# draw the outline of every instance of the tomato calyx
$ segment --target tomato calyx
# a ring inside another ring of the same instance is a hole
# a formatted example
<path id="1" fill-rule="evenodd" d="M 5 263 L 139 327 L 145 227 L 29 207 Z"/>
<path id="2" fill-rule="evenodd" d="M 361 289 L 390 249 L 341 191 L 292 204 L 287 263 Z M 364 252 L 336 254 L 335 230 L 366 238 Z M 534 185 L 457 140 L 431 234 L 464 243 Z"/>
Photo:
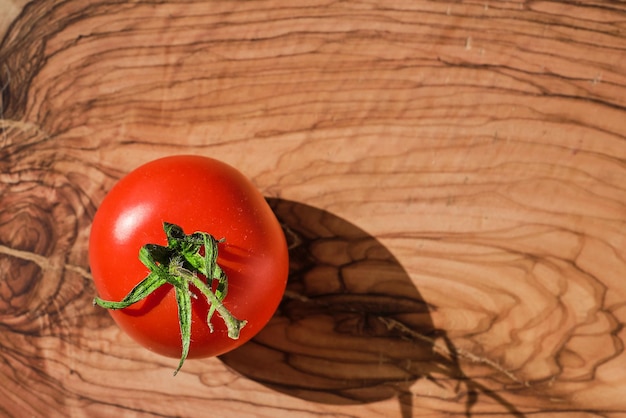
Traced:
<path id="1" fill-rule="evenodd" d="M 238 339 L 241 330 L 247 321 L 237 319 L 222 303 L 228 291 L 228 277 L 217 263 L 219 241 L 210 234 L 203 232 L 196 232 L 187 236 L 179 225 L 164 222 L 163 226 L 167 239 L 167 246 L 148 244 L 142 246 L 139 252 L 139 259 L 151 272 L 140 282 L 120 301 L 109 301 L 96 297 L 93 304 L 108 309 L 116 310 L 126 308 L 144 299 L 161 286 L 168 284 L 174 286 L 178 309 L 182 348 L 180 361 L 174 375 L 180 370 L 189 352 L 191 333 L 192 300 L 198 297 L 191 291 L 190 286 L 194 286 L 207 300 L 209 307 L 206 321 L 211 332 L 213 331 L 212 318 L 216 311 L 226 324 L 229 338 Z M 215 290 L 212 289 L 215 282 Z"/>

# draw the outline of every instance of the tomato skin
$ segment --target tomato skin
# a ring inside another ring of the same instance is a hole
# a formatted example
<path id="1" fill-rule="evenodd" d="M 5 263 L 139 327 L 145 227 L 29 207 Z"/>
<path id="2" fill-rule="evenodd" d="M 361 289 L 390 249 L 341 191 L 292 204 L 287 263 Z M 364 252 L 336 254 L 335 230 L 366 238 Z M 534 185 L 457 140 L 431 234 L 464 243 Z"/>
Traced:
<path id="1" fill-rule="evenodd" d="M 273 315 L 284 293 L 288 272 L 288 252 L 282 228 L 262 195 L 246 177 L 234 168 L 220 161 L 202 156 L 180 155 L 162 158 L 143 165 L 131 172 L 114 186 L 100 205 L 92 223 L 89 245 L 89 260 L 93 278 L 98 294 L 102 299 L 119 301 L 150 272 L 138 259 L 139 249 L 147 243 L 167 245 L 163 222 L 178 224 L 188 234 L 198 231 L 210 233 L 217 239 L 226 239 L 219 246 L 218 263 L 228 276 L 228 293 L 223 303 L 234 316 L 247 322 L 237 340 L 229 339 L 224 321 L 216 314 L 212 317 L 213 333 L 205 322 L 209 304 L 200 294 L 192 302 L 191 344 L 188 358 L 216 356 L 240 346 L 261 330 Z M 177 305 L 173 287 L 167 283 L 143 300 L 127 308 L 109 311 L 116 323 L 130 336 L 149 350 L 170 357 L 179 357 L 181 353 L 181 338 Z"/>

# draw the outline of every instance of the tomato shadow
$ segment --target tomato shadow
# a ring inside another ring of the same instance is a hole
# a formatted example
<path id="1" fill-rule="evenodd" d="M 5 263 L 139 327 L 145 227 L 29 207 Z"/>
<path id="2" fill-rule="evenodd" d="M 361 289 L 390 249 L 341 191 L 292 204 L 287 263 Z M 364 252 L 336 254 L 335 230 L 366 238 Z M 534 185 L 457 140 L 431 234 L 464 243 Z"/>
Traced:
<path id="1" fill-rule="evenodd" d="M 271 198 L 269 203 L 284 229 L 290 249 L 290 273 L 285 296 L 278 310 L 267 326 L 253 339 L 237 349 L 219 357 L 226 365 L 243 375 L 274 390 L 309 401 L 331 404 L 364 404 L 392 398 L 398 398 L 402 418 L 412 417 L 414 406 L 421 398 L 411 392 L 411 387 L 419 381 L 445 392 L 462 405 L 466 416 L 472 417 L 472 410 L 480 396 L 487 396 L 501 406 L 503 412 L 519 417 L 524 416 L 496 393 L 467 377 L 461 369 L 457 351 L 443 330 L 435 328 L 431 315 L 436 308 L 424 300 L 408 274 L 395 257 L 375 238 L 351 223 L 326 211 L 296 202 Z"/>

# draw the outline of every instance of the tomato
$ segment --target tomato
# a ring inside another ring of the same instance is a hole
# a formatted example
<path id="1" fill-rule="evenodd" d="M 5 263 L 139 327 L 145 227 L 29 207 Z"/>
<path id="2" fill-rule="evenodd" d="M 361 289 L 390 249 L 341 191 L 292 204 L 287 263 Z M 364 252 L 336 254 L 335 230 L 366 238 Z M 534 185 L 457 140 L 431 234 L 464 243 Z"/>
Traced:
<path id="1" fill-rule="evenodd" d="M 89 262 L 95 286 L 99 296 L 94 302 L 110 301 L 119 304 L 147 280 L 158 281 L 162 274 L 170 278 L 156 288 L 142 294 L 143 298 L 108 310 L 115 322 L 131 337 L 149 350 L 170 357 L 181 357 L 180 367 L 185 358 L 198 358 L 220 355 L 242 345 L 260 331 L 274 314 L 285 290 L 288 272 L 288 252 L 282 228 L 262 195 L 246 177 L 231 166 L 211 158 L 187 155 L 178 155 L 155 160 L 139 167 L 120 180 L 104 198 L 93 219 L 89 242 Z M 179 257 L 175 263 L 172 251 L 166 249 L 168 243 L 167 228 L 173 226 L 172 235 L 199 243 L 193 257 L 201 264 L 209 257 L 205 239 L 211 238 L 217 252 L 216 268 L 225 274 L 224 284 L 202 269 L 193 271 L 193 263 Z M 240 326 L 234 331 L 227 326 L 228 318 L 217 311 L 207 320 L 211 308 L 221 305 Z M 179 312 L 180 303 L 190 303 L 188 318 Z M 183 330 L 186 326 L 191 328 L 186 350 Z M 151 259 L 159 274 L 150 271 L 145 256 Z M 202 291 L 206 286 L 214 299 L 208 299 Z M 144 255 L 143 261 L 138 257 L 142 250 Z"/>

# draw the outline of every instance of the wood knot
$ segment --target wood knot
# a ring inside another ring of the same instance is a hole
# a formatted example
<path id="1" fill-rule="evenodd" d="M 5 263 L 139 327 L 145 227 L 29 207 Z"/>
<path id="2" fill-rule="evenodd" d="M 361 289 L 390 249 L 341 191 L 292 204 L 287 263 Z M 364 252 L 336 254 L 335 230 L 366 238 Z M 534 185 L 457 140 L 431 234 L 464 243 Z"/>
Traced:
<path id="1" fill-rule="evenodd" d="M 17 332 L 41 332 L 42 318 L 56 317 L 60 308 L 69 302 L 79 289 L 63 279 L 68 259 L 74 255 L 79 227 L 85 212 L 78 202 L 75 190 L 64 177 L 47 174 L 42 171 L 31 169 L 12 174 L 7 172 L 4 177 L 12 176 L 11 180 L 2 182 L 3 191 L 0 195 L 0 275 L 0 315 L 2 322 Z M 80 255 L 86 260 L 84 250 Z"/>

